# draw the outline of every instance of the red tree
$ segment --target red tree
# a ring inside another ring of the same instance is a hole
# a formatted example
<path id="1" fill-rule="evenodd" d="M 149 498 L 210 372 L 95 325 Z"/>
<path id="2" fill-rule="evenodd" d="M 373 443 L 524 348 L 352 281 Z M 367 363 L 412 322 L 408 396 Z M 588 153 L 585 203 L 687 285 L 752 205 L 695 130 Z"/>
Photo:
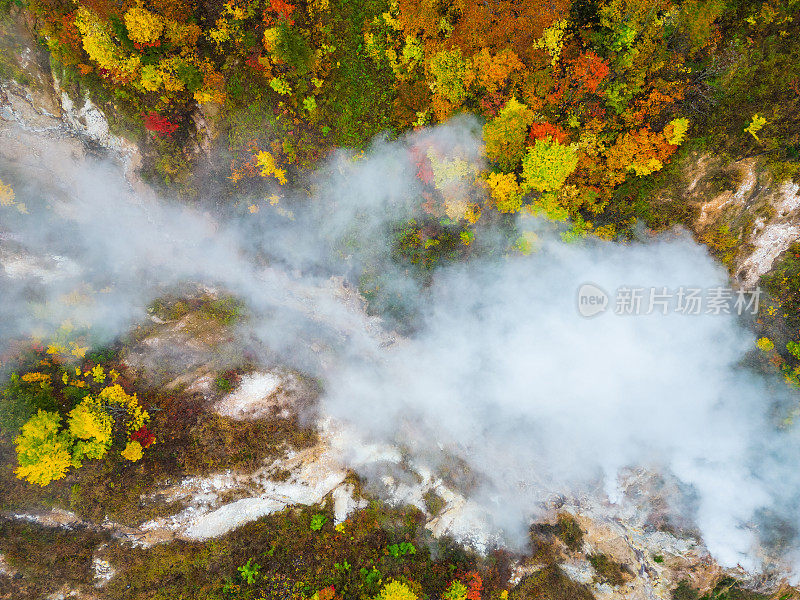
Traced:
<path id="1" fill-rule="evenodd" d="M 596 92 L 599 85 L 608 74 L 610 70 L 607 62 L 593 52 L 588 51 L 572 61 L 573 76 L 592 93 Z"/>
<path id="2" fill-rule="evenodd" d="M 465 579 L 468 587 L 468 591 L 466 596 L 467 600 L 481 600 L 481 591 L 483 586 L 482 579 L 478 573 L 474 571 L 466 573 Z"/>
<path id="3" fill-rule="evenodd" d="M 145 127 L 149 130 L 164 136 L 170 135 L 178 129 L 178 125 L 169 121 L 166 117 L 165 118 L 154 112 L 152 112 L 145 116 L 144 123 Z"/>
<path id="4" fill-rule="evenodd" d="M 155 442 L 155 435 L 147 429 L 144 425 L 136 431 L 130 435 L 130 440 L 139 442 L 143 448 L 147 448 Z"/>
<path id="5" fill-rule="evenodd" d="M 546 137 L 550 137 L 562 144 L 566 141 L 567 135 L 559 126 L 544 122 L 532 124 L 528 138 L 532 141 L 539 139 L 545 139 Z"/>

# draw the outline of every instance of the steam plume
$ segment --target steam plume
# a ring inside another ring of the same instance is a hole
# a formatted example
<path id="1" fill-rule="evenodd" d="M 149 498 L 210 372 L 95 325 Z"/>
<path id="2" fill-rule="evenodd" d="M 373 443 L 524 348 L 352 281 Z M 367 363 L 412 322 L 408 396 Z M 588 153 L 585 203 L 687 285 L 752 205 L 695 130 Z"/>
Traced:
<path id="1" fill-rule="evenodd" d="M 617 484 L 620 470 L 642 467 L 672 475 L 687 492 L 679 509 L 698 526 L 710 551 L 725 565 L 759 566 L 754 549 L 763 514 L 796 528 L 799 483 L 794 466 L 799 447 L 796 431 L 779 429 L 772 417 L 789 401 L 779 385 L 741 366 L 753 338 L 731 315 L 579 316 L 575 291 L 587 281 L 611 292 L 622 286 L 704 288 L 727 285 L 726 272 L 687 236 L 674 235 L 645 243 L 564 245 L 536 220 L 523 225 L 539 234 L 538 251 L 528 257 L 484 258 L 438 270 L 426 287 L 390 258 L 391 225 L 415 216 L 421 191 L 408 152 L 414 144 L 429 144 L 479 163 L 481 146 L 474 121 L 462 120 L 394 142 L 378 140 L 361 160 L 342 152 L 311 178 L 311 198 L 284 196 L 279 214 L 264 204 L 259 214 L 235 218 L 132 194 L 116 166 L 86 159 L 71 164 L 69 179 L 54 180 L 42 164 L 0 164 L 0 175 L 29 206 L 30 215 L 4 214 L 0 282 L 4 299 L 0 339 L 9 340 L 71 317 L 113 337 L 144 316 L 145 305 L 163 291 L 188 280 L 217 285 L 242 298 L 252 314 L 246 331 L 288 362 L 313 372 L 324 380 L 323 412 L 350 424 L 361 437 L 404 445 L 415 462 L 438 469 L 457 457 L 475 478 L 468 492 L 509 541 L 522 545 L 527 525 L 555 495 L 587 496 L 624 502 Z M 354 282 L 367 266 L 380 272 L 388 293 L 416 319 L 414 333 L 398 341 L 372 318 L 342 301 L 328 279 L 341 275 Z M 63 300 L 79 289 L 86 291 L 93 303 L 73 305 Z"/>

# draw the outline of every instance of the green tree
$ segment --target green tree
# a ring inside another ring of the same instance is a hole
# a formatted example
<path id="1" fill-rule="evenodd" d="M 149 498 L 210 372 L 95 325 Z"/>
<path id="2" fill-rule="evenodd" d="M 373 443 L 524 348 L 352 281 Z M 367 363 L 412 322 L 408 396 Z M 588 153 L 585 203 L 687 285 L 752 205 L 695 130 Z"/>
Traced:
<path id="1" fill-rule="evenodd" d="M 0 394 L 0 430 L 8 434 L 17 434 L 22 426 L 38 409 L 49 410 L 56 410 L 57 406 L 53 392 L 52 385 L 46 381 L 29 382 L 23 381 L 17 373 L 12 373 L 7 384 Z"/>

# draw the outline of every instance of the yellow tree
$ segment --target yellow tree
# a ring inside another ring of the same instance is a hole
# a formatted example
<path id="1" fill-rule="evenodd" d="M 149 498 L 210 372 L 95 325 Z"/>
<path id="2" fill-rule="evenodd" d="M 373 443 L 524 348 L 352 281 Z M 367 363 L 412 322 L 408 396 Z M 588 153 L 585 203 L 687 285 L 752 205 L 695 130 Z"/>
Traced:
<path id="1" fill-rule="evenodd" d="M 578 165 L 578 153 L 573 147 L 563 145 L 549 138 L 536 140 L 535 145 L 529 148 L 522 162 L 523 191 L 535 190 L 542 192 L 558 191 Z"/>
<path id="2" fill-rule="evenodd" d="M 16 477 L 27 480 L 29 483 L 47 486 L 51 481 L 63 478 L 73 463 L 70 450 L 71 440 L 67 432 L 59 432 L 61 417 L 58 413 L 39 410 L 29 421 L 22 426 L 21 433 L 15 440 L 16 449 L 19 466 L 15 471 Z"/>

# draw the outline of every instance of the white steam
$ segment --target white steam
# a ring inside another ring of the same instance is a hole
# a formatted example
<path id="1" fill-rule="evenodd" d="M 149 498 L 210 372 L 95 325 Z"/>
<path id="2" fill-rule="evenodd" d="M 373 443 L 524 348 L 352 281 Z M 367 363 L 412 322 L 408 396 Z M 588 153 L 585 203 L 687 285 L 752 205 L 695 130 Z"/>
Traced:
<path id="1" fill-rule="evenodd" d="M 764 514 L 794 532 L 800 483 L 794 466 L 800 445 L 794 430 L 779 430 L 770 415 L 779 411 L 785 392 L 741 365 L 754 340 L 730 315 L 658 315 L 622 317 L 609 313 L 587 320 L 578 314 L 575 296 L 580 285 L 589 281 L 611 292 L 622 286 L 706 288 L 728 284 L 726 274 L 701 247 L 680 234 L 647 243 L 564 245 L 539 225 L 539 250 L 528 257 L 482 258 L 438 270 L 425 287 L 391 259 L 391 225 L 417 215 L 421 192 L 408 148 L 432 144 L 445 152 L 479 162 L 480 146 L 473 121 L 460 121 L 392 143 L 379 140 L 361 160 L 341 153 L 312 179 L 309 198 L 283 198 L 280 208 L 294 212 L 291 220 L 262 201 L 259 213 L 236 219 L 151 198 L 134 197 L 116 167 L 87 160 L 74 162 L 68 179 L 52 180 L 46 165 L 0 163 L 0 175 L 29 206 L 29 215 L 0 212 L 0 289 L 3 295 L 0 340 L 29 334 L 45 324 L 55 326 L 65 318 L 88 322 L 112 337 L 144 316 L 144 307 L 157 295 L 187 280 L 217 285 L 242 298 L 251 313 L 246 332 L 285 360 L 317 374 L 325 383 L 322 411 L 352 425 L 361 436 L 403 445 L 415 462 L 444 470 L 456 458 L 465 465 L 472 480 L 468 492 L 512 543 L 523 539 L 529 522 L 554 495 L 588 496 L 624 501 L 616 485 L 619 471 L 638 466 L 673 476 L 687 493 L 674 503 L 700 530 L 709 549 L 723 564 L 758 568 L 755 549 Z M 378 272 L 386 295 L 414 317 L 414 333 L 396 342 L 371 319 L 342 301 L 327 282 L 334 275 L 356 282 L 364 271 Z M 65 302 L 78 288 L 92 298 L 90 305 Z"/>
<path id="2" fill-rule="evenodd" d="M 774 448 L 798 448 L 795 434 L 777 433 L 767 417 L 773 401 L 767 386 L 737 364 L 753 343 L 751 334 L 738 328 L 731 317 L 715 315 L 683 316 L 675 314 L 625 317 L 607 314 L 589 320 L 581 317 L 576 310 L 576 290 L 589 280 L 610 291 L 624 285 L 661 286 L 725 285 L 725 273 L 692 241 L 680 239 L 624 246 L 600 244 L 582 249 L 549 242 L 535 257 L 443 270 L 430 291 L 424 326 L 416 337 L 389 350 L 374 364 L 351 363 L 329 383 L 326 410 L 381 439 L 394 439 L 412 449 L 415 459 L 438 465 L 443 459 L 442 447 L 468 464 L 479 484 L 473 495 L 480 497 L 497 525 L 519 540 L 525 533 L 521 525 L 549 500 L 562 494 L 619 496 L 615 483 L 620 470 L 638 466 L 672 474 L 697 495 L 692 514 L 682 516 L 697 523 L 709 549 L 723 564 L 753 567 L 754 514 L 774 502 L 772 482 L 761 472 L 772 464 Z M 782 486 L 797 485 L 792 467 L 786 464 Z"/>

